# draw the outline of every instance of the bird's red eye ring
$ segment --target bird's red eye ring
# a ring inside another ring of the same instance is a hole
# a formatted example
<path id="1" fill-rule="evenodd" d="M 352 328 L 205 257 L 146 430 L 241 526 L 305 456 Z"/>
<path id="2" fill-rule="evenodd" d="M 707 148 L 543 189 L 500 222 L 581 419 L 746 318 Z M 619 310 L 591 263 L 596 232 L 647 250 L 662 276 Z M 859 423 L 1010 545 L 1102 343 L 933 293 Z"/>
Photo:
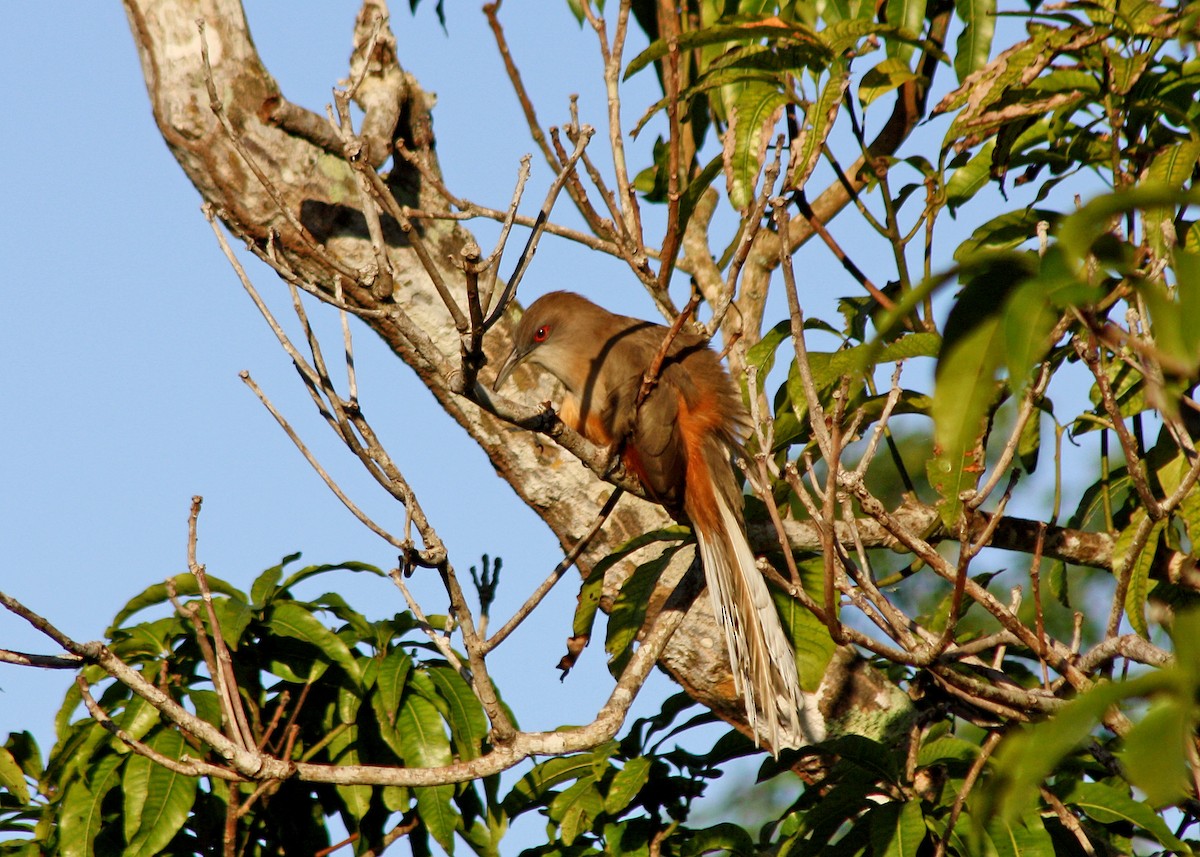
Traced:
<path id="1" fill-rule="evenodd" d="M 540 343 L 546 340 L 550 332 L 550 327 L 547 325 L 541 325 L 535 332 L 533 338 L 534 342 Z"/>

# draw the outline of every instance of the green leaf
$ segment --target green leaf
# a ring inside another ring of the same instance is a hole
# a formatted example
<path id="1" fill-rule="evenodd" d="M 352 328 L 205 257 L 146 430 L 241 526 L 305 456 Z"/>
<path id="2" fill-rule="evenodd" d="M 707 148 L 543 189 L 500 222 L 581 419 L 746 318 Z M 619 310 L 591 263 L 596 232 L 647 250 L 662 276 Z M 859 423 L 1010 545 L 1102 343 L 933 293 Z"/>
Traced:
<path id="1" fill-rule="evenodd" d="M 861 379 L 873 371 L 877 364 L 918 357 L 933 357 L 939 353 L 942 340 L 938 334 L 924 332 L 901 337 L 889 343 L 878 342 L 846 348 L 833 352 L 808 351 L 809 368 L 817 395 L 821 397 L 848 376 L 856 380 L 856 385 L 861 386 Z M 797 362 L 793 361 L 790 366 L 787 387 L 796 418 L 802 423 L 807 419 L 808 401 Z"/>
<path id="2" fill-rule="evenodd" d="M 219 624 L 222 637 L 228 648 L 232 651 L 237 650 L 243 634 L 254 616 L 248 604 L 240 598 L 231 597 L 227 598 L 214 599 L 214 610 Z"/>
<path id="3" fill-rule="evenodd" d="M 1138 292 L 1147 306 L 1152 324 L 1153 341 L 1157 349 L 1184 365 L 1184 371 L 1193 375 L 1200 362 L 1200 335 L 1192 326 L 1198 314 L 1196 304 L 1200 302 L 1194 289 L 1187 289 L 1182 285 L 1172 290 L 1174 294 L 1169 293 L 1166 285 L 1161 282 L 1144 280 L 1138 283 Z M 1174 257 L 1178 260 L 1185 260 L 1193 254 L 1179 253 Z"/>
<path id="4" fill-rule="evenodd" d="M 149 658 L 155 659 L 170 654 L 175 638 L 184 633 L 185 627 L 178 614 L 151 622 L 146 621 L 126 628 L 115 629 L 111 637 L 110 649 L 122 659 L 135 662 Z"/>
<path id="5" fill-rule="evenodd" d="M 1017 451 L 1022 467 L 1027 474 L 1031 474 L 1035 472 L 1037 466 L 1041 442 L 1041 434 L 1040 430 L 1042 411 L 1035 408 L 1023 429 L 1019 438 Z"/>
<path id="6" fill-rule="evenodd" d="M 110 638 L 127 618 L 145 608 L 169 601 L 168 587 L 166 582 L 149 587 L 129 601 L 117 614 L 106 633 Z M 182 573 L 168 579 L 173 585 L 178 596 L 200 595 L 196 577 L 190 573 Z M 246 601 L 245 594 L 225 581 L 211 575 L 206 576 L 211 592 L 229 595 Z"/>
<path id="7" fill-rule="evenodd" d="M 843 97 L 851 78 L 849 63 L 841 58 L 831 62 L 826 80 L 821 86 L 817 97 L 804 111 L 804 126 L 801 132 L 799 150 L 790 159 L 786 188 L 798 188 L 804 186 L 816 165 L 823 147 L 833 127 L 834 120 L 841 106 Z"/>
<path id="8" fill-rule="evenodd" d="M 449 667 L 432 666 L 427 672 L 448 706 L 448 721 L 460 755 L 464 759 L 473 759 L 480 755 L 483 742 L 488 734 L 488 722 L 479 702 L 465 680 L 455 671 Z"/>
<path id="9" fill-rule="evenodd" d="M 284 557 L 279 564 L 264 570 L 255 580 L 251 588 L 251 604 L 258 608 L 264 607 L 275 595 L 285 567 L 300 558 L 301 554 L 297 552 Z"/>
<path id="10" fill-rule="evenodd" d="M 383 708 L 388 713 L 388 722 L 394 724 L 399 710 L 401 697 L 413 665 L 411 656 L 397 645 L 381 660 L 376 679 L 376 686 Z"/>
<path id="11" fill-rule="evenodd" d="M 29 731 L 11 732 L 5 745 L 26 776 L 35 779 L 40 779 L 44 771 L 41 753 L 36 740 Z"/>
<path id="12" fill-rule="evenodd" d="M 1109 233 L 1108 223 L 1113 216 L 1135 210 L 1163 206 L 1180 206 L 1200 204 L 1200 188 L 1186 191 L 1169 188 L 1156 184 L 1148 184 L 1120 190 L 1098 196 L 1064 219 L 1058 230 L 1058 240 L 1074 270 L 1081 270 L 1099 237 Z"/>
<path id="13" fill-rule="evenodd" d="M 431 768 L 444 766 L 453 761 L 449 741 L 442 724 L 442 718 L 434 705 L 419 695 L 407 693 L 397 718 L 397 728 L 400 736 L 404 761 L 407 767 Z"/>
<path id="14" fill-rule="evenodd" d="M 998 857 L 1054 857 L 1055 853 L 1054 844 L 1036 812 L 1029 812 L 1021 820 L 1011 821 L 1000 818 L 993 819 L 987 826 L 987 833 Z"/>
<path id="15" fill-rule="evenodd" d="M 1187 796 L 1190 781 L 1187 760 L 1187 744 L 1196 725 L 1191 700 L 1173 695 L 1154 702 L 1148 712 L 1123 738 L 1124 747 L 1119 757 L 1131 783 L 1143 792 L 1152 806 L 1168 806 L 1178 802 Z"/>
<path id="16" fill-rule="evenodd" d="M 870 810 L 867 815 L 872 851 L 878 857 L 915 857 L 926 835 L 926 828 L 920 802 L 914 801 L 890 802 Z"/>
<path id="17" fill-rule="evenodd" d="M 112 789 L 120 784 L 122 777 L 121 767 L 126 757 L 112 753 L 100 757 L 88 772 L 88 786 L 92 801 L 91 805 L 80 819 L 83 827 L 79 834 L 90 845 L 103 828 L 104 820 L 102 808 L 106 797 Z"/>
<path id="18" fill-rule="evenodd" d="M 697 205 L 705 192 L 722 171 L 723 159 L 721 155 L 716 155 L 709 162 L 689 183 L 680 200 L 680 230 L 685 229 Z"/>
<path id="19" fill-rule="evenodd" d="M 355 635 L 363 642 L 372 642 L 379 637 L 373 624 L 367 620 L 365 616 L 350 606 L 341 595 L 335 592 L 327 592 L 312 600 L 312 605 L 321 607 L 343 621 L 352 628 Z M 385 649 L 394 638 L 403 635 L 389 632 L 384 633 L 382 638 L 383 642 L 375 644 L 378 649 Z"/>
<path id="20" fill-rule="evenodd" d="M 1053 227 L 1060 219 L 1059 213 L 1046 209 L 1022 209 L 999 215 L 976 228 L 969 239 L 965 241 L 955 250 L 954 257 L 960 264 L 967 264 L 980 255 L 992 251 L 1013 250 L 1038 235 L 1038 224 L 1044 222 Z"/>
<path id="21" fill-rule="evenodd" d="M 790 338 L 791 320 L 785 319 L 776 324 L 753 345 L 746 352 L 746 364 L 755 366 L 757 370 L 758 391 L 762 392 L 768 375 L 773 369 L 776 359 L 776 353 L 781 343 Z"/>
<path id="22" fill-rule="evenodd" d="M 644 546 L 660 541 L 680 541 L 689 537 L 691 533 L 690 527 L 676 525 L 640 535 L 619 546 L 613 553 L 607 556 L 596 564 L 582 586 L 578 598 L 578 605 L 573 621 L 573 633 L 577 636 L 590 636 L 599 606 L 605 576 L 609 568 Z"/>
<path id="23" fill-rule="evenodd" d="M 945 186 L 946 199 L 951 212 L 975 196 L 991 179 L 992 161 L 996 143 L 991 138 L 964 165 L 954 170 Z"/>
<path id="24" fill-rule="evenodd" d="M 1101 783 L 1077 783 L 1070 793 L 1061 798 L 1066 805 L 1078 807 L 1090 817 L 1102 824 L 1109 824 L 1119 821 L 1132 823 L 1155 838 L 1166 847 L 1183 854 L 1193 853 L 1189 845 L 1174 836 L 1164 820 L 1147 804 L 1134 800 L 1122 791 Z"/>
<path id="25" fill-rule="evenodd" d="M 343 765 L 352 765 L 361 763 L 358 747 L 360 742 L 359 728 L 355 725 L 342 724 L 332 735 L 328 743 L 328 752 L 331 763 Z M 353 821 L 355 826 L 361 822 L 370 809 L 372 788 L 364 785 L 337 785 L 336 790 L 345 807 L 345 811 Z"/>
<path id="26" fill-rule="evenodd" d="M 1050 335 L 1059 318 L 1058 313 L 1050 307 L 1045 297 L 1045 284 L 1036 276 L 1025 281 L 1012 293 L 1003 309 L 1003 325 L 1005 360 L 1014 395 L 1020 396 L 1030 384 L 1032 371 L 1040 364 L 1051 347 Z"/>
<path id="27" fill-rule="evenodd" d="M 616 816 L 627 808 L 648 781 L 652 764 L 652 760 L 644 756 L 639 756 L 628 760 L 614 776 L 604 800 L 604 811 L 610 815 Z"/>
<path id="28" fill-rule="evenodd" d="M 24 773 L 11 752 L 6 748 L 0 748 L 0 787 L 12 794 L 22 805 L 29 804 L 30 800 L 30 794 Z"/>
<path id="29" fill-rule="evenodd" d="M 681 34 L 674 42 L 680 52 L 685 53 L 701 46 L 744 42 L 765 38 L 775 43 L 783 39 L 796 43 L 793 47 L 806 47 L 811 53 L 810 65 L 814 67 L 821 67 L 832 58 L 829 49 L 813 31 L 801 24 L 784 22 L 777 17 L 767 19 L 751 20 L 733 20 Z M 628 64 L 624 76 L 626 80 L 652 63 L 661 59 L 671 50 L 672 44 L 662 38 L 653 42 Z"/>
<path id="30" fill-rule="evenodd" d="M 980 750 L 979 745 L 951 735 L 945 735 L 922 746 L 918 755 L 917 765 L 922 768 L 938 763 L 943 763 L 948 760 L 969 764 L 978 757 Z"/>
<path id="31" fill-rule="evenodd" d="M 140 740 L 160 723 L 161 717 L 159 710 L 142 697 L 134 695 L 130 697 L 120 715 L 115 718 L 117 725 L 127 733 L 135 741 Z M 121 740 L 115 740 L 115 745 L 119 748 L 119 752 L 126 752 L 128 748 Z"/>
<path id="32" fill-rule="evenodd" d="M 1125 607 L 1131 625 L 1142 637 L 1148 637 L 1148 627 L 1146 622 L 1145 607 L 1150 581 L 1149 576 L 1153 563 L 1154 553 L 1158 538 L 1165 524 L 1165 520 L 1156 522 L 1140 552 L 1135 556 L 1130 555 L 1135 534 L 1148 516 L 1144 508 L 1137 508 L 1129 523 L 1118 536 L 1113 545 L 1113 571 L 1115 576 L 1129 575 L 1129 584 L 1126 592 Z"/>
<path id="33" fill-rule="evenodd" d="M 926 0 L 886 0 L 886 21 L 899 31 L 917 38 L 923 30 L 927 5 Z M 887 39 L 886 46 L 888 55 L 907 62 L 914 51 L 913 45 L 902 39 Z"/>
<path id="34" fill-rule="evenodd" d="M 1013 731 L 1002 742 L 994 758 L 995 776 L 982 789 L 980 818 L 985 821 L 997 815 L 1010 821 L 1020 817 L 1035 803 L 1040 786 L 1066 755 L 1074 750 L 1085 741 L 1110 706 L 1123 699 L 1144 695 L 1170 687 L 1171 679 L 1159 670 L 1123 682 L 1101 683 L 1065 705 L 1047 721 Z"/>
<path id="35" fill-rule="evenodd" d="M 784 628 L 794 648 L 801 689 L 815 693 L 820 684 L 836 649 L 826 625 L 786 593 L 771 588 L 771 593 Z M 823 563 L 820 559 L 799 564 L 799 569 L 805 591 L 819 602 L 823 600 L 824 578 Z"/>
<path id="36" fill-rule="evenodd" d="M 1186 186 L 1200 157 L 1200 140 L 1188 139 L 1172 145 L 1155 155 L 1146 172 L 1145 183 L 1158 185 L 1171 191 L 1177 191 Z M 1172 207 L 1154 207 L 1146 209 L 1144 216 L 1144 234 L 1159 258 L 1165 258 L 1168 250 L 1167 232 L 1173 233 L 1174 211 Z"/>
<path id="37" fill-rule="evenodd" d="M 413 791 L 416 798 L 418 812 L 425 825 L 438 843 L 449 855 L 453 855 L 454 833 L 459 823 L 460 817 L 453 804 L 452 799 L 454 795 L 455 787 L 449 784 L 436 786 L 414 787 Z"/>
<path id="38" fill-rule="evenodd" d="M 954 64 L 958 80 L 963 81 L 971 74 L 986 65 L 988 61 L 996 22 L 996 0 L 955 0 L 955 8 L 959 18 L 963 21 L 964 27 L 958 38 Z"/>
<path id="39" fill-rule="evenodd" d="M 92 857 L 93 850 L 92 845 L 100 829 L 101 821 L 100 802 L 84 784 L 81 780 L 75 780 L 66 789 L 58 814 L 58 832 L 63 857 Z"/>
<path id="40" fill-rule="evenodd" d="M 934 396 L 931 410 L 935 425 L 935 452 L 927 465 L 927 474 L 931 485 L 941 497 L 939 511 L 946 526 L 955 527 L 962 507 L 961 493 L 974 487 L 983 470 L 983 440 L 989 412 L 997 394 L 996 373 L 1003 358 L 1003 339 L 998 317 L 980 319 L 970 332 L 953 342 L 948 341 L 937 367 Z"/>
<path id="41" fill-rule="evenodd" d="M 289 589 L 298 583 L 311 577 L 321 574 L 338 571 L 363 572 L 386 578 L 386 573 L 376 566 L 364 563 L 352 561 L 342 562 L 343 563 L 314 565 L 306 567 L 290 575 L 283 583 L 280 588 L 285 590 Z"/>
<path id="42" fill-rule="evenodd" d="M 745 86 L 736 101 L 730 117 L 730 126 L 725 133 L 723 159 L 728 194 L 731 204 L 741 212 L 746 213 L 753 203 L 759 176 L 762 170 L 766 150 L 773 129 L 778 122 L 788 98 L 777 86 L 752 81 Z"/>
<path id="43" fill-rule="evenodd" d="M 283 601 L 272 606 L 268 612 L 267 627 L 275 634 L 303 641 L 314 645 L 332 661 L 342 667 L 355 683 L 360 681 L 362 676 L 361 667 L 342 639 L 327 627 L 299 602 Z"/>
<path id="44" fill-rule="evenodd" d="M 522 813 L 541 804 L 552 788 L 558 784 L 593 775 L 594 771 L 594 758 L 586 753 L 553 758 L 539 764 L 516 783 L 503 801 L 503 808 L 509 817 L 513 818 Z"/>
<path id="45" fill-rule="evenodd" d="M 905 61 L 890 56 L 865 73 L 859 85 L 859 100 L 865 108 L 879 97 L 898 88 L 909 81 L 917 79 L 918 75 L 910 69 Z"/>
<path id="46" fill-rule="evenodd" d="M 197 778 L 170 770 L 136 754 L 126 762 L 124 780 L 126 784 L 126 823 L 127 855 L 153 855 L 159 853 L 174 837 L 183 825 L 192 809 L 198 784 Z M 150 748 L 170 759 L 179 760 L 185 751 L 186 745 L 181 734 L 174 729 L 163 729 L 155 734 L 147 743 Z M 142 796 L 142 804 L 135 810 L 136 825 L 130 826 L 130 800 L 128 785 L 132 780 L 138 784 L 138 794 Z M 135 834 L 130 836 L 131 826 Z"/>
<path id="47" fill-rule="evenodd" d="M 673 545 L 664 549 L 659 556 L 638 566 L 623 583 L 609 615 L 605 648 L 610 656 L 610 672 L 618 676 L 632 654 L 631 648 L 643 625 L 652 595 L 659 579 L 681 545 Z"/>
<path id="48" fill-rule="evenodd" d="M 573 843 L 579 834 L 588 830 L 603 810 L 603 800 L 596 786 L 595 778 L 589 776 L 581 779 L 559 794 L 552 800 L 548 809 L 550 818 L 559 823 L 562 842 L 569 847 Z"/>
<path id="49" fill-rule="evenodd" d="M 722 850 L 732 855 L 753 855 L 761 852 L 755 848 L 753 840 L 748 832 L 740 826 L 730 823 L 721 823 L 710 827 L 694 831 L 686 841 L 682 853 L 682 857 L 696 857 Z"/>

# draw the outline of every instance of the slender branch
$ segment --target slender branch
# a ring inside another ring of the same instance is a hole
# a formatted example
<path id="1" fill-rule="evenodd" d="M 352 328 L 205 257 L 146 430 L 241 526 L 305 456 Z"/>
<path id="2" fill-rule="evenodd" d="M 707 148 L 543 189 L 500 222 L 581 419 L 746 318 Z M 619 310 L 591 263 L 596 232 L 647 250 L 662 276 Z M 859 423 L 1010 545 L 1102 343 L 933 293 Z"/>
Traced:
<path id="1" fill-rule="evenodd" d="M 573 546 L 545 580 L 538 586 L 525 602 L 506 623 L 481 645 L 481 653 L 487 654 L 502 642 L 520 625 L 586 549 L 606 521 L 624 492 L 617 487 L 606 501 L 589 531 Z"/>
<path id="2" fill-rule="evenodd" d="M 499 320 L 508 303 L 512 298 L 532 259 L 542 232 L 559 193 L 575 167 L 595 131 L 589 126 L 583 126 L 580 130 L 579 138 L 574 150 L 555 178 L 547 192 L 542 208 L 532 230 L 516 267 L 500 297 L 493 312 L 484 323 L 484 329 L 488 330 Z"/>
<path id="3" fill-rule="evenodd" d="M 76 676 L 76 683 L 89 714 L 107 731 L 114 735 L 134 752 L 173 772 L 192 777 L 207 776 L 235 782 L 245 781 L 245 778 L 234 771 L 198 760 L 185 757 L 180 760 L 167 757 L 133 737 L 126 731 L 117 726 L 92 696 L 87 681 L 81 676 Z"/>

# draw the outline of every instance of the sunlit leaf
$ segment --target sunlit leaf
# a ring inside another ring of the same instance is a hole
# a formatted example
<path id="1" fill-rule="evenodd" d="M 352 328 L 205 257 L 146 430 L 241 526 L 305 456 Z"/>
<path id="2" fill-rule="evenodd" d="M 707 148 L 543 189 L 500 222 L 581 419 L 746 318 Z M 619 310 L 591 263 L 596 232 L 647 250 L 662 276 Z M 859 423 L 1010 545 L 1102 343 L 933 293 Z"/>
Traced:
<path id="1" fill-rule="evenodd" d="M 1200 159 L 1200 140 L 1186 139 L 1168 147 L 1153 158 L 1146 172 L 1146 182 L 1155 184 L 1172 191 L 1178 191 L 1189 183 L 1197 163 Z M 1170 207 L 1153 207 L 1145 209 L 1144 224 L 1145 237 L 1160 258 L 1165 258 L 1170 245 L 1174 243 L 1174 210 Z"/>
<path id="2" fill-rule="evenodd" d="M 462 758 L 471 759 L 478 756 L 488 732 L 488 722 L 479 702 L 465 680 L 450 667 L 432 666 L 426 671 L 438 690 L 439 694 L 447 703 L 448 719 L 455 744 Z"/>
<path id="3" fill-rule="evenodd" d="M 561 839 L 565 845 L 570 846 L 581 832 L 588 829 L 604 809 L 603 799 L 598 790 L 594 779 L 587 777 L 579 780 L 554 798 L 550 803 L 549 812 L 550 817 L 559 823 Z"/>
<path id="4" fill-rule="evenodd" d="M 915 37 L 920 34 L 924 26 L 927 4 L 927 0 L 886 0 L 886 19 L 890 25 Z M 886 46 L 888 55 L 907 62 L 915 49 L 911 44 L 899 39 L 887 39 Z"/>
<path id="5" fill-rule="evenodd" d="M 59 832 L 62 842 L 61 854 L 65 857 L 92 857 L 92 845 L 100 829 L 102 821 L 100 802 L 81 780 L 75 780 L 65 791 L 59 813 Z"/>
<path id="6" fill-rule="evenodd" d="M 982 443 L 990 409 L 997 396 L 996 374 L 1004 357 L 1004 342 L 999 317 L 986 315 L 972 319 L 973 324 L 962 334 L 951 339 L 949 322 L 942 355 L 938 363 L 932 409 L 935 427 L 934 457 L 928 462 L 927 473 L 931 484 L 941 497 L 939 510 L 947 526 L 955 526 L 961 507 L 960 493 L 974 487 L 982 471 Z"/>
<path id="7" fill-rule="evenodd" d="M 680 546 L 669 546 L 658 556 L 638 566 L 623 583 L 609 615 L 607 637 L 605 647 L 610 656 L 610 671 L 615 675 L 619 675 L 632 653 L 631 647 L 642 627 L 658 581 Z"/>
<path id="8" fill-rule="evenodd" d="M 1187 745 L 1196 726 L 1197 712 L 1191 699 L 1181 699 L 1177 694 L 1156 701 L 1142 718 L 1124 737 L 1124 748 L 1119 757 L 1131 783 L 1144 793 L 1149 804 L 1156 807 L 1174 804 L 1187 796 L 1190 782 Z"/>
<path id="9" fill-rule="evenodd" d="M 376 687 L 385 711 L 389 712 L 389 722 L 394 723 L 400 706 L 400 700 L 413 664 L 411 656 L 397 645 L 381 660 L 376 679 Z"/>
<path id="10" fill-rule="evenodd" d="M 1147 514 L 1145 508 L 1137 508 L 1129 523 L 1118 536 L 1113 545 L 1113 571 L 1116 576 L 1128 575 L 1129 582 L 1124 605 L 1130 622 L 1136 631 L 1144 637 L 1148 636 L 1145 608 L 1149 585 L 1149 575 L 1158 538 L 1166 522 L 1161 520 L 1153 524 L 1150 534 L 1142 548 L 1137 554 L 1131 554 L 1136 533 L 1144 524 Z"/>
<path id="11" fill-rule="evenodd" d="M 913 800 L 901 802 L 893 801 L 874 808 L 867 815 L 870 827 L 870 838 L 872 845 L 872 853 L 881 857 L 915 857 L 927 833 L 920 802 Z"/>
<path id="12" fill-rule="evenodd" d="M 161 583 L 149 587 L 129 601 L 116 615 L 106 634 L 111 636 L 114 630 L 122 625 L 126 619 L 145 608 L 170 601 L 167 583 Z M 169 578 L 178 596 L 199 595 L 199 587 L 195 576 L 189 573 L 182 573 Z M 240 590 L 219 578 L 207 574 L 206 578 L 211 592 L 229 595 L 245 601 L 247 597 Z"/>
<path id="13" fill-rule="evenodd" d="M 153 855 L 158 853 L 174 838 L 191 811 L 198 784 L 197 778 L 168 769 L 143 756 L 134 755 L 126 762 L 123 782 L 125 786 L 125 825 L 128 855 Z M 173 729 L 162 729 L 146 742 L 158 754 L 178 761 L 185 751 L 186 745 L 181 733 Z M 137 784 L 133 791 L 141 800 L 136 808 L 130 805 L 130 783 Z"/>
<path id="14" fill-rule="evenodd" d="M 1188 854 L 1193 853 L 1189 846 L 1172 834 L 1165 821 L 1147 804 L 1135 800 L 1122 791 L 1102 783 L 1081 783 L 1075 785 L 1068 795 L 1059 796 L 1066 805 L 1079 807 L 1089 816 L 1103 824 L 1124 821 L 1132 823 L 1158 840 L 1161 844 L 1179 853 Z"/>
<path id="15" fill-rule="evenodd" d="M 308 566 L 293 573 L 281 584 L 280 588 L 285 590 L 309 578 L 322 574 L 339 571 L 363 572 L 386 578 L 386 573 L 375 565 L 353 561 L 339 563 Z"/>
<path id="16" fill-rule="evenodd" d="M 963 81 L 971 74 L 981 68 L 988 62 L 996 20 L 996 0 L 956 0 L 955 7 L 958 16 L 963 22 L 963 29 L 958 38 L 954 66 L 959 80 Z"/>
<path id="17" fill-rule="evenodd" d="M 29 804 L 30 796 L 24 773 L 14 757 L 8 749 L 0 747 L 0 786 L 15 797 L 22 804 Z"/>
<path id="18" fill-rule="evenodd" d="M 214 600 L 214 609 L 220 629 L 221 635 L 227 647 L 232 651 L 237 651 L 242 637 L 254 616 L 248 604 L 240 598 L 229 597 Z"/>
<path id="19" fill-rule="evenodd" d="M 453 854 L 454 836 L 460 818 L 453 805 L 454 785 L 414 787 L 413 791 L 416 797 L 417 809 L 422 821 L 438 843 L 449 854 Z"/>
<path id="20" fill-rule="evenodd" d="M 864 108 L 881 96 L 916 78 L 916 73 L 911 70 L 905 62 L 897 58 L 889 57 L 865 73 L 859 85 L 859 98 Z"/>
<path id="21" fill-rule="evenodd" d="M 509 816 L 513 817 L 539 804 L 556 785 L 585 777 L 593 777 L 595 770 L 595 758 L 589 754 L 573 754 L 549 759 L 535 766 L 533 770 L 520 779 L 504 799 L 503 806 Z"/>
<path id="22" fill-rule="evenodd" d="M 822 64 L 830 58 L 829 50 L 818 36 L 802 24 L 785 22 L 776 17 L 722 23 L 681 34 L 673 45 L 682 53 L 702 46 L 729 43 L 737 44 L 749 40 L 768 38 L 773 40 L 786 39 L 811 50 L 813 64 Z M 655 41 L 627 65 L 624 76 L 627 79 L 652 63 L 663 58 L 673 47 L 667 40 L 660 39 Z"/>
<path id="23" fill-rule="evenodd" d="M 766 149 L 770 141 L 772 132 L 789 98 L 775 86 L 759 83 L 749 83 L 743 89 L 734 106 L 724 140 L 723 159 L 728 194 L 731 204 L 744 213 L 753 203 L 759 176 L 762 171 Z"/>
<path id="24" fill-rule="evenodd" d="M 794 142 L 787 175 L 787 188 L 799 188 L 804 186 L 815 167 L 823 147 L 832 131 L 834 121 L 840 109 L 844 95 L 851 81 L 849 63 L 841 58 L 830 63 L 828 72 L 814 101 L 805 108 L 798 142 Z"/>
<path id="25" fill-rule="evenodd" d="M 1021 819 L 1012 821 L 1001 818 L 995 818 L 987 825 L 987 833 L 998 857 L 1054 857 L 1055 853 L 1054 843 L 1036 812 L 1029 812 Z"/>
<path id="26" fill-rule="evenodd" d="M 695 857 L 716 852 L 724 852 L 738 857 L 759 853 L 749 833 L 740 826 L 727 822 L 694 831 L 683 852 L 686 857 Z"/>
<path id="27" fill-rule="evenodd" d="M 626 761 L 620 770 L 615 774 L 604 799 L 604 811 L 611 815 L 617 815 L 627 808 L 649 779 L 652 760 L 646 757 L 636 757 Z"/>
<path id="28" fill-rule="evenodd" d="M 1090 201 L 1077 211 L 1064 218 L 1057 231 L 1058 239 L 1066 254 L 1069 262 L 1076 269 L 1082 268 L 1096 243 L 1098 238 L 1109 233 L 1109 224 L 1112 217 L 1125 212 L 1154 207 L 1191 205 L 1200 204 L 1200 190 L 1178 190 L 1155 184 L 1135 186 L 1100 195 Z"/>
<path id="29" fill-rule="evenodd" d="M 676 525 L 640 535 L 619 546 L 615 551 L 596 564 L 582 586 L 578 599 L 578 605 L 572 624 L 573 633 L 578 636 L 590 636 L 600 601 L 605 576 L 609 568 L 643 547 L 661 541 L 679 541 L 690 537 L 690 528 Z"/>
<path id="30" fill-rule="evenodd" d="M 294 553 L 284 557 L 279 564 L 263 571 L 255 580 L 251 588 L 251 603 L 256 607 L 260 608 L 266 605 L 277 589 L 285 567 L 301 557 L 301 553 Z"/>
<path id="31" fill-rule="evenodd" d="M 441 716 L 434 705 L 420 695 L 407 694 L 397 716 L 397 728 L 401 737 L 406 767 L 436 767 L 449 764 L 452 758 L 449 740 L 443 727 Z"/>
<path id="32" fill-rule="evenodd" d="M 779 612 L 783 626 L 794 649 L 801 686 L 803 690 L 815 692 L 820 685 L 836 647 L 825 624 L 787 593 L 772 590 L 772 597 Z M 824 573 L 821 561 L 799 564 L 804 589 L 820 604 L 823 600 Z"/>
<path id="33" fill-rule="evenodd" d="M 266 624 L 274 633 L 309 643 L 321 650 L 329 659 L 343 668 L 354 681 L 361 679 L 361 669 L 357 661 L 343 641 L 302 605 L 296 602 L 286 601 L 275 604 L 270 608 Z"/>
<path id="34" fill-rule="evenodd" d="M 995 146 L 995 140 L 989 140 L 964 164 L 953 171 L 946 183 L 945 189 L 947 202 L 951 212 L 969 200 L 991 180 L 992 159 Z"/>
<path id="35" fill-rule="evenodd" d="M 1159 670 L 1122 682 L 1100 683 L 1064 706 L 1048 720 L 1013 731 L 1002 742 L 994 757 L 995 776 L 982 787 L 980 816 L 984 821 L 997 815 L 1010 821 L 1023 816 L 1036 802 L 1039 787 L 1066 755 L 1076 749 L 1086 740 L 1110 706 L 1123 699 L 1145 695 L 1170 686 L 1171 680 Z"/>

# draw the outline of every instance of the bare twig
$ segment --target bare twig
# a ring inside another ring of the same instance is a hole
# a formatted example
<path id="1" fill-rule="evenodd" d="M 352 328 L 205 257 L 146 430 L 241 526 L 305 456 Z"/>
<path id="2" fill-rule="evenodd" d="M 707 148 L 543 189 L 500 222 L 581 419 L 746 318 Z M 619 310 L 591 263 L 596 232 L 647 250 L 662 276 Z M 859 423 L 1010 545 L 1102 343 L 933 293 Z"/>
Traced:
<path id="1" fill-rule="evenodd" d="M 537 245 L 555 201 L 568 176 L 572 174 L 594 132 L 590 126 L 584 126 L 580 130 L 579 139 L 573 152 L 564 164 L 548 190 L 541 210 L 514 271 L 510 277 L 492 313 L 484 323 L 484 330 L 488 330 L 501 318 L 505 308 L 515 292 L 536 251 Z"/>
<path id="2" fill-rule="evenodd" d="M 120 740 L 134 752 L 173 772 L 192 777 L 206 776 L 236 782 L 244 781 L 246 779 L 234 771 L 198 760 L 185 757 L 179 760 L 167 757 L 133 737 L 125 730 L 117 726 L 96 701 L 90 692 L 88 682 L 81 676 L 76 676 L 76 683 L 88 712 L 102 727 Z"/>
<path id="3" fill-rule="evenodd" d="M 545 580 L 538 586 L 525 602 L 504 625 L 482 644 L 481 653 L 487 654 L 506 639 L 536 607 L 546 595 L 576 561 L 599 531 L 615 507 L 623 492 L 619 487 L 609 496 L 589 531 L 573 546 Z"/>

